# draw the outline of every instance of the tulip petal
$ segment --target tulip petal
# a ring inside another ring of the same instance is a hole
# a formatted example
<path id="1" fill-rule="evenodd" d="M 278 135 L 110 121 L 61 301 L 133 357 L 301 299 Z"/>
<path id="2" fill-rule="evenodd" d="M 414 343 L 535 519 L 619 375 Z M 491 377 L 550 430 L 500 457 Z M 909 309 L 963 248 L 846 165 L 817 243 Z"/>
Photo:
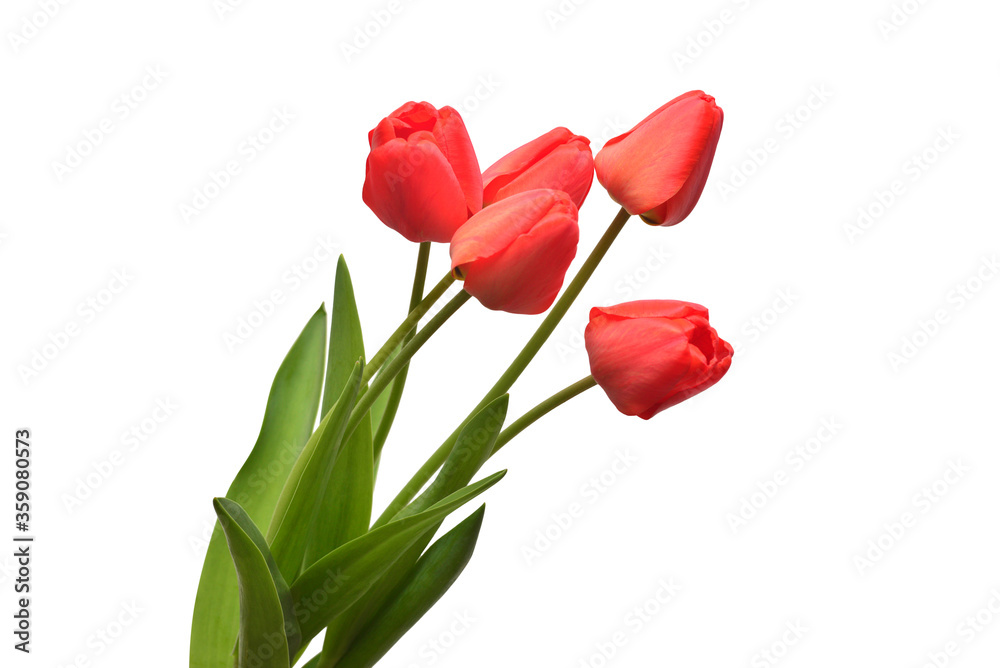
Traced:
<path id="1" fill-rule="evenodd" d="M 708 142 L 702 151 L 699 161 L 680 190 L 671 198 L 659 206 L 641 214 L 643 219 L 650 224 L 670 226 L 682 222 L 690 213 L 698 202 L 703 191 L 713 162 L 719 139 L 722 123 L 722 112 L 720 108 L 719 113 L 719 121 L 710 134 Z"/>
<path id="2" fill-rule="evenodd" d="M 585 341 L 593 376 L 617 408 L 623 413 L 646 419 L 714 385 L 729 370 L 733 350 L 709 324 L 707 309 L 696 304 L 677 301 L 638 301 L 607 307 L 592 308 L 585 334 Z"/>
<path id="3" fill-rule="evenodd" d="M 509 245 L 519 236 L 526 233 L 558 203 L 559 197 L 556 190 L 536 190 L 519 194 L 506 200 L 503 207 L 489 207 L 484 209 L 459 229 L 452 238 L 451 251 L 452 266 L 456 267 L 486 257 L 490 257 Z"/>
<path id="4" fill-rule="evenodd" d="M 494 201 L 508 197 L 519 192 L 556 186 L 567 193 L 578 207 L 582 205 L 590 189 L 593 179 L 593 159 L 588 148 L 581 149 L 579 144 L 568 144 L 556 148 L 542 160 L 536 162 L 517 175 L 499 177 L 491 184 L 494 188 L 492 197 L 484 201 Z"/>
<path id="5" fill-rule="evenodd" d="M 474 216 L 455 233 L 451 245 L 452 267 L 456 274 L 464 278 L 466 291 L 473 295 L 487 308 L 516 313 L 532 314 L 542 312 L 550 306 L 563 282 L 566 271 L 575 256 L 579 235 L 576 207 L 565 192 L 551 190 L 536 190 L 518 194 L 486 208 Z"/>
<path id="6" fill-rule="evenodd" d="M 731 358 L 733 351 L 730 345 L 723 341 L 729 352 L 716 363 L 708 367 L 705 372 L 697 382 L 693 381 L 682 388 L 676 388 L 672 394 L 661 403 L 639 414 L 640 418 L 648 420 L 659 412 L 676 405 L 708 389 L 718 382 L 728 371 L 731 365 Z"/>
<path id="7" fill-rule="evenodd" d="M 516 149 L 499 160 L 484 172 L 484 204 L 490 204 L 518 193 L 536 189 L 557 189 L 568 193 L 578 208 L 582 205 L 591 187 L 594 172 L 593 158 L 588 139 L 574 134 L 566 128 L 558 127 Z"/>
<path id="8" fill-rule="evenodd" d="M 407 102 L 389 116 L 398 129 L 398 136 L 405 139 L 412 131 L 430 131 L 440 119 L 440 112 L 427 102 Z"/>
<path id="9" fill-rule="evenodd" d="M 369 155 L 363 192 L 364 201 L 380 219 L 411 241 L 418 242 L 427 241 L 448 242 L 453 234 L 468 218 L 465 195 L 451 167 L 437 145 L 423 137 L 423 133 L 417 133 L 409 140 L 395 139 L 373 150 Z"/>
<path id="10" fill-rule="evenodd" d="M 669 102 L 649 116 L 628 132 L 608 142 L 599 153 L 595 161 L 598 178 L 614 199 L 632 214 L 647 214 L 651 223 L 674 225 L 685 217 L 700 195 L 711 164 L 722 123 L 722 111 L 714 104 L 714 98 L 699 91 L 693 91 Z M 683 193 L 680 201 L 664 210 L 657 209 L 682 192 L 690 180 L 688 190 Z"/>
<path id="11" fill-rule="evenodd" d="M 470 272 L 466 280 L 465 288 L 487 308 L 521 314 L 536 314 L 544 312 L 552 305 L 563 283 L 567 269 L 575 256 L 579 237 L 578 226 L 568 218 L 560 217 L 540 224 L 518 237 L 498 254 L 478 261 L 474 272 Z"/>
<path id="12" fill-rule="evenodd" d="M 482 209 L 483 195 L 483 184 L 480 166 L 465 125 L 459 113 L 451 107 L 446 106 L 440 109 L 440 119 L 433 129 L 435 139 L 447 161 L 450 165 L 463 191 L 468 208 L 467 217 L 476 213 Z"/>
<path id="13" fill-rule="evenodd" d="M 638 415 L 648 410 L 673 390 L 679 379 L 686 377 L 690 370 L 691 364 L 685 321 L 662 319 L 630 319 L 616 322 L 614 327 L 603 327 L 593 322 L 585 329 L 585 336 L 590 354 L 592 374 L 618 409 L 629 415 Z"/>
<path id="14" fill-rule="evenodd" d="M 617 305 L 602 307 L 595 307 L 591 312 L 591 318 L 594 318 L 595 312 L 621 318 L 669 318 L 684 319 L 695 316 L 708 320 L 708 310 L 703 306 L 693 303 L 675 300 L 639 300 Z"/>

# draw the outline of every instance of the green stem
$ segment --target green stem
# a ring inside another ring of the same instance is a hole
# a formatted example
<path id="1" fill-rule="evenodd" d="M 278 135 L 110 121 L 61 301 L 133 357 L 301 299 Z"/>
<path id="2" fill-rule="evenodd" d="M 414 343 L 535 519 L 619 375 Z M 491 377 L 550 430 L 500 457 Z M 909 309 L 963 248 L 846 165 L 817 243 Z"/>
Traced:
<path id="1" fill-rule="evenodd" d="M 387 438 L 399 406 L 405 385 L 409 364 L 405 364 L 393 383 L 388 401 L 374 438 L 374 453 L 375 461 L 378 462 L 382 449 Z M 425 286 L 426 276 L 431 246 L 431 242 L 422 242 L 419 247 L 418 257 L 409 306 L 410 313 L 421 303 Z M 412 339 L 414 333 L 412 329 L 404 338 L 404 345 Z"/>
<path id="2" fill-rule="evenodd" d="M 507 392 L 532 360 L 555 329 L 585 285 L 630 217 L 629 213 L 622 207 L 579 271 L 521 351 L 501 377 L 462 423 L 432 455 L 403 488 L 374 524 L 373 528 L 386 524 L 394 518 L 397 513 L 411 501 L 413 497 L 430 479 L 447 458 L 461 430 L 473 416 L 498 397 Z"/>
<path id="3" fill-rule="evenodd" d="M 360 422 L 367 414 L 374 402 L 412 357 L 433 334 L 464 304 L 471 298 L 470 294 L 463 290 L 453 298 L 422 328 L 417 331 L 410 341 L 406 343 L 397 355 L 385 365 L 381 372 L 377 375 L 366 392 L 358 401 L 348 422 L 344 435 L 345 441 L 351 435 Z"/>
<path id="4" fill-rule="evenodd" d="M 588 376 L 568 386 L 537 405 L 511 424 L 500 433 L 490 456 L 494 455 L 507 443 L 540 418 L 564 403 L 596 385 L 596 381 L 592 376 Z"/>
<path id="5" fill-rule="evenodd" d="M 362 387 L 366 384 L 391 354 L 415 328 L 419 321 L 429 310 L 433 305 L 447 290 L 456 279 L 450 272 L 444 277 L 438 283 L 416 307 L 412 309 L 405 319 L 377 352 L 368 362 L 364 370 L 362 378 Z"/>

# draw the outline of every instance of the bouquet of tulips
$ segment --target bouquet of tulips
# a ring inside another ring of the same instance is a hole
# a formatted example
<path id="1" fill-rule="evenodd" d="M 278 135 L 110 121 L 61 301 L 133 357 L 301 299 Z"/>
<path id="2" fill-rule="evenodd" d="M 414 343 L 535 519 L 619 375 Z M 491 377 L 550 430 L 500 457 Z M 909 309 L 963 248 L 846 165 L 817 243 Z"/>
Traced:
<path id="1" fill-rule="evenodd" d="M 351 279 L 342 257 L 338 266 L 329 324 L 323 307 L 311 318 L 279 368 L 269 396 L 259 437 L 224 498 L 213 500 L 218 522 L 208 549 L 195 604 L 190 651 L 191 668 L 287 668 L 297 663 L 312 640 L 325 630 L 322 651 L 306 664 L 310 668 L 362 668 L 372 666 L 450 587 L 471 558 L 484 517 L 484 505 L 434 541 L 444 519 L 501 480 L 504 470 L 473 480 L 492 455 L 542 415 L 597 384 L 620 412 L 647 419 L 715 384 L 729 369 L 733 350 L 710 325 L 705 307 L 681 301 L 639 301 L 591 310 L 584 337 L 592 374 L 570 385 L 515 420 L 507 422 L 508 392 L 547 339 L 632 215 L 657 226 L 673 226 L 689 216 L 705 186 L 724 118 L 712 97 L 695 90 L 666 103 L 626 133 L 609 141 L 594 158 L 587 139 L 559 127 L 519 147 L 482 172 L 464 123 L 455 109 L 410 101 L 372 129 L 362 198 L 378 218 L 419 247 L 409 313 L 377 353 L 366 355 Z M 493 311 L 547 315 L 506 371 L 373 522 L 373 491 L 382 451 L 403 395 L 409 360 L 452 314 L 473 298 Z M 591 188 L 594 173 L 621 210 L 571 282 L 559 293 L 579 243 L 578 212 Z M 450 243 L 451 266 L 444 279 L 425 292 L 430 243 Z M 465 288 L 419 326 L 433 305 L 457 279 Z"/>

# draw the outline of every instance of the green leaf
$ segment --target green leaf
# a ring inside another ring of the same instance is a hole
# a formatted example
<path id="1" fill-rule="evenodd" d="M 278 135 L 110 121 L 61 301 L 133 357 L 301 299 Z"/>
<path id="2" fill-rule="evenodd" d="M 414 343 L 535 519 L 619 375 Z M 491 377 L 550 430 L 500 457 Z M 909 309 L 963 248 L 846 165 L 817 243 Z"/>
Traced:
<path id="1" fill-rule="evenodd" d="M 474 416 L 460 433 L 446 461 L 435 479 L 421 496 L 391 519 L 398 520 L 422 511 L 468 483 L 489 457 L 506 415 L 509 397 L 504 394 L 486 406 Z M 355 638 L 401 584 L 433 537 L 438 527 L 436 525 L 429 528 L 397 561 L 348 613 L 334 620 L 327 631 L 324 643 L 322 666 L 332 666 L 348 651 Z"/>
<path id="2" fill-rule="evenodd" d="M 338 400 L 326 415 L 296 461 L 279 498 L 267 535 L 267 539 L 282 574 L 291 582 L 302 572 L 307 542 L 317 517 L 318 502 L 329 483 L 336 459 L 341 448 L 348 419 L 357 399 L 363 370 L 363 362 L 358 361 Z"/>
<path id="3" fill-rule="evenodd" d="M 317 668 L 321 657 L 321 655 L 317 654 L 305 664 L 301 668 Z"/>
<path id="4" fill-rule="evenodd" d="M 250 454 L 229 488 L 226 497 L 238 501 L 255 525 L 265 526 L 269 523 L 284 481 L 313 429 L 319 404 L 326 344 L 326 310 L 321 306 L 307 324 L 280 366 L 271 387 L 259 436 Z M 239 606 L 237 577 L 221 526 L 217 523 L 209 544 L 195 602 L 190 645 L 190 668 L 232 668 L 232 651 L 239 629 Z"/>
<path id="5" fill-rule="evenodd" d="M 466 485 L 487 461 L 492 453 L 493 447 L 503 427 L 509 401 L 509 394 L 504 394 L 486 406 L 474 416 L 460 433 L 452 450 L 436 477 L 423 493 L 400 512 L 395 519 L 405 517 L 424 510 L 454 491 Z"/>
<path id="6" fill-rule="evenodd" d="M 291 590 L 304 644 L 312 639 L 335 618 L 363 595 L 427 529 L 439 523 L 449 514 L 496 483 L 505 475 L 506 471 L 500 471 L 449 496 L 425 511 L 388 524 L 363 535 L 325 556 L 299 576 L 292 584 Z"/>
<path id="7" fill-rule="evenodd" d="M 354 432 L 343 444 L 336 458 L 332 472 L 321 499 L 316 499 L 317 515 L 309 533 L 304 560 L 304 568 L 309 567 L 323 556 L 368 531 L 371 520 L 375 478 L 371 421 L 367 418 L 362 420 Z"/>
<path id="8" fill-rule="evenodd" d="M 216 498 L 213 503 L 228 544 L 238 578 L 240 610 L 239 621 L 238 668 L 289 668 L 291 654 L 297 651 L 301 635 L 293 611 L 292 601 L 288 587 L 271 555 L 264 538 L 250 518 L 238 504 L 228 499 Z"/>
<path id="9" fill-rule="evenodd" d="M 484 516 L 485 506 L 481 506 L 474 513 L 434 543 L 420 559 L 405 579 L 404 585 L 394 593 L 392 597 L 354 642 L 345 656 L 336 664 L 337 668 L 372 668 L 389 650 L 444 594 L 457 579 L 468 563 L 474 551 Z"/>
<path id="10" fill-rule="evenodd" d="M 351 375 L 355 364 L 359 358 L 365 359 L 365 351 L 361 324 L 357 308 L 353 286 L 345 258 L 341 254 L 337 266 L 331 315 L 329 352 L 322 409 L 322 414 L 326 415 L 342 391 Z"/>
<path id="11" fill-rule="evenodd" d="M 328 483 L 314 500 L 317 506 L 316 520 L 309 534 L 302 567 L 307 567 L 324 555 L 367 531 L 370 525 L 374 487 L 373 438 L 370 417 L 363 420 L 343 445 L 337 457 Z M 345 259 L 341 256 L 338 262 L 331 319 L 329 359 L 324 396 L 324 415 L 347 383 L 356 360 L 365 358 L 362 331 L 352 283 Z M 359 390 L 359 397 L 366 389 Z"/>

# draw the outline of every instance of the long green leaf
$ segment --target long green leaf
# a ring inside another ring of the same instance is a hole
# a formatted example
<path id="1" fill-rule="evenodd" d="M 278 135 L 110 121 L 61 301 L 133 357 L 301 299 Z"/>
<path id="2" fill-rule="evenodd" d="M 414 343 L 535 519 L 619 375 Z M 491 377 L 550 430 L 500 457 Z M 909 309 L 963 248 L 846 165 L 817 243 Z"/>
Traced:
<path id="1" fill-rule="evenodd" d="M 373 437 L 370 417 L 363 420 L 342 446 L 336 460 L 328 483 L 314 501 L 317 507 L 316 519 L 310 531 L 304 557 L 304 567 L 308 567 L 319 558 L 367 531 L 370 526 L 374 481 Z M 351 279 L 346 262 L 342 255 L 338 262 L 331 318 L 330 344 L 324 400 L 324 411 L 328 410 L 348 381 L 355 362 L 366 357 L 361 326 Z M 359 396 L 366 390 L 361 388 Z"/>
<path id="2" fill-rule="evenodd" d="M 342 444 L 347 421 L 357 399 L 363 370 L 363 363 L 358 361 L 350 378 L 336 403 L 326 415 L 296 461 L 279 498 L 267 535 L 269 545 L 282 574 L 291 582 L 302 572 L 306 546 L 318 513 L 317 501 L 328 486 L 334 465 Z"/>
<path id="3" fill-rule="evenodd" d="M 489 404 L 474 416 L 459 435 L 451 452 L 434 480 L 422 494 L 399 513 L 396 519 L 408 516 L 424 510 L 454 491 L 468 484 L 473 477 L 490 457 L 497 438 L 503 427 L 509 402 L 509 394 L 504 394 Z"/>
<path id="4" fill-rule="evenodd" d="M 321 499 L 317 499 L 317 515 L 309 533 L 304 560 L 304 568 L 308 568 L 320 558 L 333 550 L 367 532 L 370 526 L 374 491 L 374 469 L 372 433 L 370 419 L 364 419 L 349 438 L 344 443 L 334 463 L 334 467 Z"/>
<path id="5" fill-rule="evenodd" d="M 461 431 L 449 456 L 438 475 L 424 493 L 396 516 L 396 520 L 422 511 L 468 483 L 488 458 L 505 419 L 509 396 L 504 394 L 478 412 Z M 386 572 L 380 580 L 351 608 L 350 612 L 337 618 L 331 623 L 324 640 L 323 656 L 319 666 L 326 668 L 333 666 L 348 650 L 357 636 L 400 585 L 432 539 L 437 529 L 436 525 L 429 528 Z"/>
<path id="6" fill-rule="evenodd" d="M 250 454 L 229 488 L 226 497 L 238 501 L 256 525 L 265 526 L 269 523 L 284 481 L 313 429 L 319 404 L 326 344 L 326 310 L 321 306 L 307 324 L 280 366 L 271 387 L 259 436 Z M 207 550 L 195 604 L 190 643 L 190 668 L 231 668 L 233 647 L 239 630 L 239 609 L 237 577 L 221 526 L 217 523 Z"/>
<path id="7" fill-rule="evenodd" d="M 402 587 L 396 591 L 388 602 L 354 642 L 345 656 L 336 664 L 338 668 L 372 668 L 404 634 L 438 601 L 457 579 L 471 559 L 479 534 L 485 510 L 485 504 L 433 544 L 419 560 L 406 578 Z"/>
<path id="8" fill-rule="evenodd" d="M 359 599 L 427 529 L 439 523 L 449 514 L 496 483 L 505 475 L 506 471 L 500 471 L 449 496 L 427 510 L 376 529 L 342 546 L 324 557 L 300 575 L 291 586 L 296 614 L 301 627 L 303 643 L 310 641 L 337 616 Z"/>
<path id="9" fill-rule="evenodd" d="M 331 310 L 330 341 L 322 410 L 322 414 L 326 415 L 343 390 L 359 358 L 365 359 L 365 350 L 361 324 L 357 308 L 352 281 L 344 256 L 340 255 L 337 265 L 333 300 Z"/>
<path id="10" fill-rule="evenodd" d="M 291 654 L 297 651 L 301 636 L 293 611 L 291 596 L 287 586 L 271 556 L 263 536 L 239 504 L 227 499 L 217 498 L 213 503 L 226 538 L 238 578 L 240 609 L 239 622 L 238 668 L 289 668 Z"/>

